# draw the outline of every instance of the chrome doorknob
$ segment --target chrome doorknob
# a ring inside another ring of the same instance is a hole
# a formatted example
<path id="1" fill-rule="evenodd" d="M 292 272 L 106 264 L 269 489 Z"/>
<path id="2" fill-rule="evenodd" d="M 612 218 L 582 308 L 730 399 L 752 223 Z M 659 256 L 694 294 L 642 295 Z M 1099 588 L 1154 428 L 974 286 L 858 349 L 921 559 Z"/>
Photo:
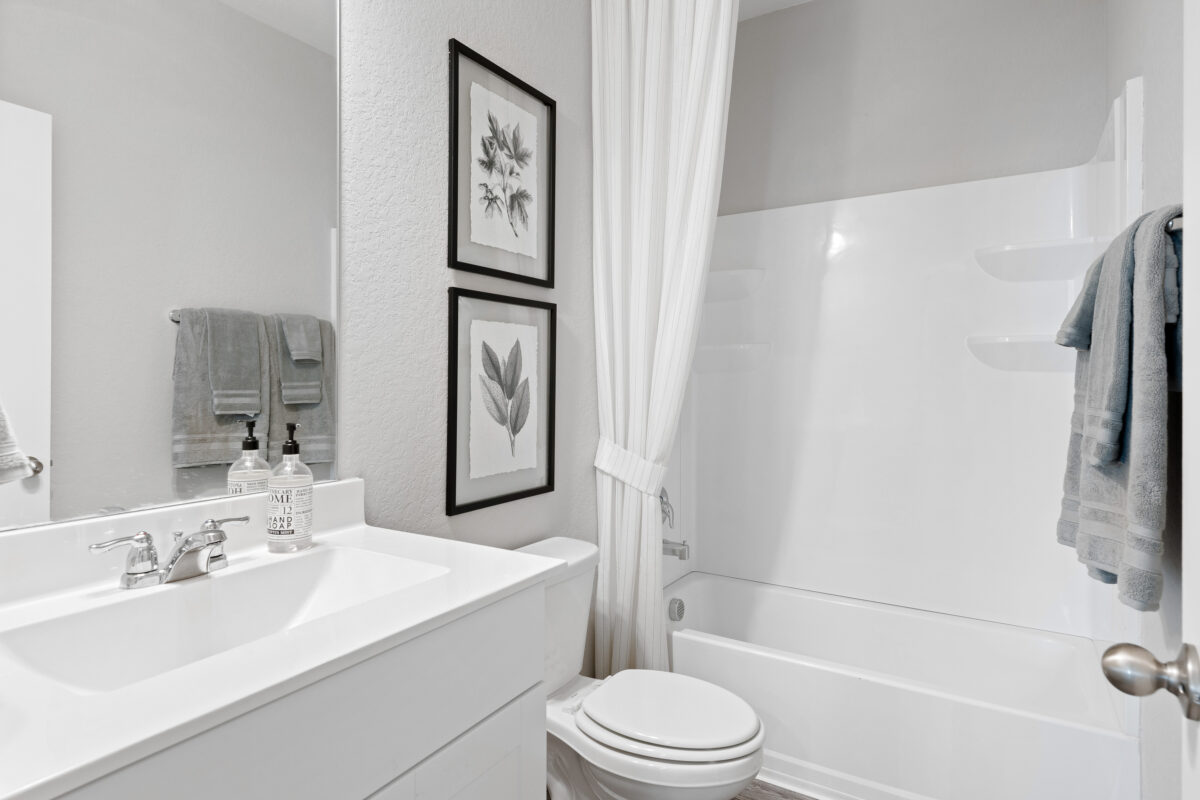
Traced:
<path id="1" fill-rule="evenodd" d="M 1102 668 L 1106 677 L 1113 686 L 1124 693 L 1136 696 L 1147 696 L 1160 689 L 1165 689 L 1178 697 L 1186 717 L 1191 720 L 1200 721 L 1200 655 L 1192 645 L 1185 644 L 1175 660 L 1165 663 L 1158 661 L 1147 649 L 1128 643 L 1120 643 L 1107 649 L 1101 659 Z"/>

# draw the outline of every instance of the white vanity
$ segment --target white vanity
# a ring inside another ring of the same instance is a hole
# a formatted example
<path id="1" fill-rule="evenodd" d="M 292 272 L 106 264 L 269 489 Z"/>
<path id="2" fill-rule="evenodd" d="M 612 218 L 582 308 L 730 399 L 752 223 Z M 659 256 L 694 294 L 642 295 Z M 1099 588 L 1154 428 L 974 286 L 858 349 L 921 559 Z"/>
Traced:
<path id="1" fill-rule="evenodd" d="M 542 798 L 545 790 L 545 699 L 542 687 L 544 579 L 555 560 L 367 526 L 363 520 L 363 484 L 357 479 L 317 485 L 314 548 L 298 555 L 268 554 L 262 541 L 264 495 L 224 498 L 0 533 L 0 798 L 287 798 L 293 799 Z M 250 515 L 250 525 L 227 528 L 226 568 L 196 578 L 133 589 L 121 589 L 122 553 L 88 553 L 88 545 L 148 529 L 163 546 L 174 530 L 195 531 L 205 519 Z"/>

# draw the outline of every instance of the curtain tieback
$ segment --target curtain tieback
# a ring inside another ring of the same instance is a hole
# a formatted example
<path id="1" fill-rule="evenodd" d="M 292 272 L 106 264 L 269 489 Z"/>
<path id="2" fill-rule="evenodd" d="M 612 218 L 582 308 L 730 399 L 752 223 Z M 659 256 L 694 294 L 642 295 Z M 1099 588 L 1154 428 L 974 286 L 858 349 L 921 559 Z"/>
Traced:
<path id="1" fill-rule="evenodd" d="M 657 496 L 661 488 L 666 470 L 666 465 L 650 461 L 635 453 L 622 447 L 606 437 L 600 437 L 594 462 L 595 468 L 639 491 L 652 496 Z"/>

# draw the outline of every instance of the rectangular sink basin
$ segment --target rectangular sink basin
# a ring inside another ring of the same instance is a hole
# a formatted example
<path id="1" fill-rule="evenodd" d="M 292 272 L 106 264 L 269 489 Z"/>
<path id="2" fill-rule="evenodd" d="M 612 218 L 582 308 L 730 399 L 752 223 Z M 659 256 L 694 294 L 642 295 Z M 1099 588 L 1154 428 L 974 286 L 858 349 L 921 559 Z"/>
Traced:
<path id="1" fill-rule="evenodd" d="M 426 581 L 449 572 L 445 567 L 393 555 L 343 547 L 319 546 L 308 552 L 271 559 L 157 587 L 130 590 L 118 601 L 1 632 L 0 649 L 35 672 L 78 691 L 93 693 L 112 691 Z"/>

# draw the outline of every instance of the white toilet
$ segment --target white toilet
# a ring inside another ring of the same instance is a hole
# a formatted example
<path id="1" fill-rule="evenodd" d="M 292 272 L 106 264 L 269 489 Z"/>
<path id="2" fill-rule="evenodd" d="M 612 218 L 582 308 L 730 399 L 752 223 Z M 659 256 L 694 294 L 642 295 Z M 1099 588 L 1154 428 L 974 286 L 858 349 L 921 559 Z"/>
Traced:
<path id="1" fill-rule="evenodd" d="M 551 800 L 730 800 L 752 782 L 762 764 L 763 727 L 755 712 L 745 701 L 725 689 L 689 676 L 650 670 L 625 670 L 603 681 L 580 676 L 597 556 L 595 545 L 567 538 L 550 538 L 521 549 L 526 552 L 567 562 L 548 577 L 546 593 L 547 782 Z"/>

